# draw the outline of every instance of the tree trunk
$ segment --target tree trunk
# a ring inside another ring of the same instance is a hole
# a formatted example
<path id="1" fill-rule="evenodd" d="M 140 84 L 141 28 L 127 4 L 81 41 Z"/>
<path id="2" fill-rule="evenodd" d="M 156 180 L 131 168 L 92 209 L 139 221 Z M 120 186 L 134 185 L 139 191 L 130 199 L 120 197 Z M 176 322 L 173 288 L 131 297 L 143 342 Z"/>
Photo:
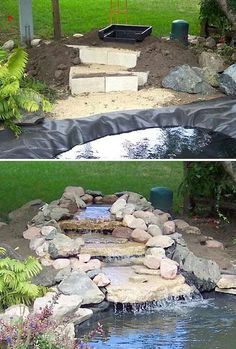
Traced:
<path id="1" fill-rule="evenodd" d="M 236 183 L 236 162 L 228 161 L 223 161 L 222 164 L 225 170 L 230 176 L 232 180 Z"/>
<path id="2" fill-rule="evenodd" d="M 229 8 L 228 1 L 226 0 L 216 0 L 216 1 L 222 10 L 225 14 L 229 21 L 232 25 L 232 30 L 235 31 L 236 29 L 236 13 L 235 13 Z"/>
<path id="3" fill-rule="evenodd" d="M 61 36 L 61 28 L 60 17 L 59 0 L 51 0 L 52 6 L 53 21 L 54 33 L 54 40 L 60 40 Z"/>

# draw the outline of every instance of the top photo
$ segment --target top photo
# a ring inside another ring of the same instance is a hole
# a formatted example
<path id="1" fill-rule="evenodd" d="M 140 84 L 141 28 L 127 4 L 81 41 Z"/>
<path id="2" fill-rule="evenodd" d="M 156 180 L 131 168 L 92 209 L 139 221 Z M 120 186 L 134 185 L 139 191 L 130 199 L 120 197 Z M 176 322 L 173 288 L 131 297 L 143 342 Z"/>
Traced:
<path id="1" fill-rule="evenodd" d="M 80 1 L 76 0 L 9 0 L 0 2 L 0 159 L 108 160 L 203 159 L 236 159 L 236 0 L 230 0 L 95 0 Z"/>

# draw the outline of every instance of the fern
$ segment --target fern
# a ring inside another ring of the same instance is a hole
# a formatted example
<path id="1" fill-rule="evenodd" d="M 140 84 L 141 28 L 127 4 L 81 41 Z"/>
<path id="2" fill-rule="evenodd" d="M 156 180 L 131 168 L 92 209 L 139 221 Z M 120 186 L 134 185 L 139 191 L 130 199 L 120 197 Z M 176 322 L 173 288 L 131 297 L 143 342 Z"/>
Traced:
<path id="1" fill-rule="evenodd" d="M 27 53 L 22 48 L 18 48 L 8 55 L 4 50 L 0 50 L 0 121 L 3 121 L 5 127 L 11 129 L 17 137 L 20 133 L 20 128 L 13 122 L 16 120 L 20 120 L 22 111 L 35 112 L 39 110 L 42 110 L 46 112 L 50 111 L 51 105 L 49 101 L 41 94 L 36 91 L 32 88 L 26 88 L 22 87 L 22 81 L 27 61 Z"/>
<path id="2" fill-rule="evenodd" d="M 32 257 L 28 257 L 25 261 L 21 261 L 13 259 L 7 258 L 0 259 L 0 307 L 4 309 L 5 308 L 14 304 L 24 303 L 22 304 L 30 305 L 35 298 L 42 295 L 46 293 L 46 288 L 32 284 L 30 280 L 32 276 L 34 276 L 38 274 L 42 268 L 38 260 Z"/>

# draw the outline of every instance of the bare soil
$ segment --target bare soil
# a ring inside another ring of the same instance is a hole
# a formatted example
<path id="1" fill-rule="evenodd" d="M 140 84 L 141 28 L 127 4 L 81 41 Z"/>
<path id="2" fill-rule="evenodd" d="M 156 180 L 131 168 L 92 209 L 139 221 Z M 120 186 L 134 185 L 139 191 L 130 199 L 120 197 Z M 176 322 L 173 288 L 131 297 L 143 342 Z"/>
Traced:
<path id="1" fill-rule="evenodd" d="M 209 96 L 192 95 L 185 93 L 181 93 L 160 88 L 162 79 L 166 76 L 170 69 L 176 66 L 186 64 L 193 66 L 198 66 L 197 56 L 193 50 L 175 42 L 166 40 L 165 38 L 148 37 L 142 42 L 133 44 L 105 42 L 99 39 L 97 30 L 93 30 L 79 38 L 71 37 L 65 38 L 57 42 L 44 42 L 39 47 L 35 47 L 28 50 L 29 58 L 27 69 L 28 74 L 34 78 L 44 82 L 48 86 L 56 88 L 59 93 L 60 97 L 57 101 L 50 116 L 57 119 L 74 118 L 82 117 L 107 112 L 136 109 L 144 109 L 161 107 L 189 103 L 200 100 L 204 100 L 221 96 L 223 95 L 217 91 L 215 95 Z M 69 45 L 85 45 L 99 47 L 109 47 L 136 50 L 141 52 L 136 68 L 132 70 L 141 71 L 149 71 L 148 83 L 141 89 L 137 92 L 86 93 L 73 97 L 69 95 L 69 73 L 70 67 L 80 63 L 79 56 L 79 50 L 71 47 L 66 47 Z"/>
<path id="2" fill-rule="evenodd" d="M 125 91 L 123 92 L 95 93 L 85 93 L 74 97 L 68 96 L 62 99 L 58 99 L 53 108 L 51 116 L 56 119 L 63 119 L 78 118 L 102 113 L 118 111 L 122 111 L 136 109 L 146 109 L 185 104 L 200 100 L 205 100 L 222 96 L 219 92 L 211 96 L 198 96 L 185 93 L 180 93 L 170 90 L 158 88 L 151 88 L 147 89 L 143 89 L 136 92 Z"/>
<path id="3" fill-rule="evenodd" d="M 197 58 L 193 51 L 178 43 L 151 36 L 146 38 L 143 42 L 134 44 L 118 43 L 108 43 L 103 41 L 98 38 L 97 30 L 93 30 L 80 38 L 70 37 L 57 42 L 43 43 L 38 47 L 35 47 L 28 50 L 29 60 L 27 67 L 28 74 L 33 77 L 44 82 L 50 86 L 55 85 L 67 88 L 69 80 L 69 71 L 70 67 L 79 63 L 78 56 L 79 54 L 77 49 L 66 47 L 65 44 L 78 45 L 85 45 L 101 47 L 108 47 L 121 48 L 142 51 L 137 66 L 134 70 L 139 71 L 150 71 L 148 83 L 146 87 L 161 87 L 161 81 L 171 68 L 178 65 L 187 64 L 194 66 L 198 66 Z"/>

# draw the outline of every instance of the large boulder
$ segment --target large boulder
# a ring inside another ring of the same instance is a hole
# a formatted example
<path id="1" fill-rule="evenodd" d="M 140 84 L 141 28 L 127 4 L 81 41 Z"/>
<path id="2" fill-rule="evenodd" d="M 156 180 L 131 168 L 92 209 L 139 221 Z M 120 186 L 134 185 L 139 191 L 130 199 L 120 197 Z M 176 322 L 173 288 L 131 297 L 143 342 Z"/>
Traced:
<path id="1" fill-rule="evenodd" d="M 210 291 L 214 289 L 217 283 L 220 279 L 221 275 L 220 269 L 216 262 L 206 259 L 197 257 L 186 247 L 177 244 L 173 257 L 173 258 L 179 265 L 183 275 L 185 276 L 186 280 L 189 284 L 193 284 L 200 292 L 206 291 Z"/>
<path id="2" fill-rule="evenodd" d="M 54 286 L 56 283 L 56 276 L 58 271 L 51 267 L 44 267 L 40 273 L 33 277 L 32 278 L 31 280 L 34 284 L 43 286 L 48 287 Z"/>
<path id="3" fill-rule="evenodd" d="M 234 96 L 236 96 L 236 64 L 233 64 L 224 71 L 219 78 L 219 86 L 222 91 L 227 95 Z"/>
<path id="4" fill-rule="evenodd" d="M 128 195 L 127 202 L 129 204 L 134 204 L 136 212 L 138 210 L 140 210 L 145 211 L 150 210 L 154 209 L 153 208 L 150 202 L 148 202 L 146 198 L 141 195 L 137 193 L 131 192 L 127 192 L 127 197 Z"/>
<path id="5" fill-rule="evenodd" d="M 216 91 L 206 82 L 205 82 L 201 74 L 198 74 L 197 71 L 188 65 L 181 65 L 183 66 L 178 66 L 171 69 L 167 76 L 162 80 L 162 87 L 172 89 L 176 91 L 185 92 L 192 94 L 212 94 Z"/>
<path id="6" fill-rule="evenodd" d="M 126 200 L 122 198 L 120 198 L 112 205 L 110 210 L 111 214 L 115 215 L 119 212 L 122 211 L 122 213 L 126 205 Z"/>
<path id="7" fill-rule="evenodd" d="M 103 301 L 105 297 L 104 295 L 95 284 L 86 274 L 85 272 L 79 270 L 75 270 L 77 271 L 74 271 L 59 284 L 58 287 L 59 291 L 67 295 L 80 295 L 83 300 L 82 304 L 94 304 L 99 303 Z"/>
<path id="8" fill-rule="evenodd" d="M 72 239 L 67 236 L 63 234 L 57 234 L 55 238 L 51 241 L 49 243 L 48 250 L 48 254 L 49 252 L 51 258 L 55 259 L 63 257 L 67 257 L 77 255 L 79 254 L 81 246 L 85 245 L 84 244 L 84 242 L 81 238 L 73 239 Z"/>
<path id="9" fill-rule="evenodd" d="M 223 72 L 226 67 L 224 60 L 221 55 L 217 54 L 218 53 L 209 52 L 203 51 L 205 52 L 202 52 L 199 58 L 199 65 L 203 68 L 209 68 L 210 70 L 215 72 L 218 73 Z"/>
<path id="10" fill-rule="evenodd" d="M 29 309 L 26 305 L 22 304 L 17 304 L 19 305 L 15 305 L 11 306 L 5 310 L 4 318 L 7 318 L 15 320 L 24 319 L 26 319 L 29 315 L 30 314 Z"/>
<path id="11" fill-rule="evenodd" d="M 34 313 L 37 313 L 47 306 L 50 307 L 53 303 L 52 310 L 52 317 L 57 320 L 62 319 L 66 316 L 72 314 L 79 308 L 82 303 L 82 299 L 83 298 L 78 295 L 64 295 L 62 294 L 58 296 L 55 302 L 54 301 L 55 294 L 51 292 L 42 297 L 38 298 L 35 300 L 33 310 L 34 308 Z"/>

